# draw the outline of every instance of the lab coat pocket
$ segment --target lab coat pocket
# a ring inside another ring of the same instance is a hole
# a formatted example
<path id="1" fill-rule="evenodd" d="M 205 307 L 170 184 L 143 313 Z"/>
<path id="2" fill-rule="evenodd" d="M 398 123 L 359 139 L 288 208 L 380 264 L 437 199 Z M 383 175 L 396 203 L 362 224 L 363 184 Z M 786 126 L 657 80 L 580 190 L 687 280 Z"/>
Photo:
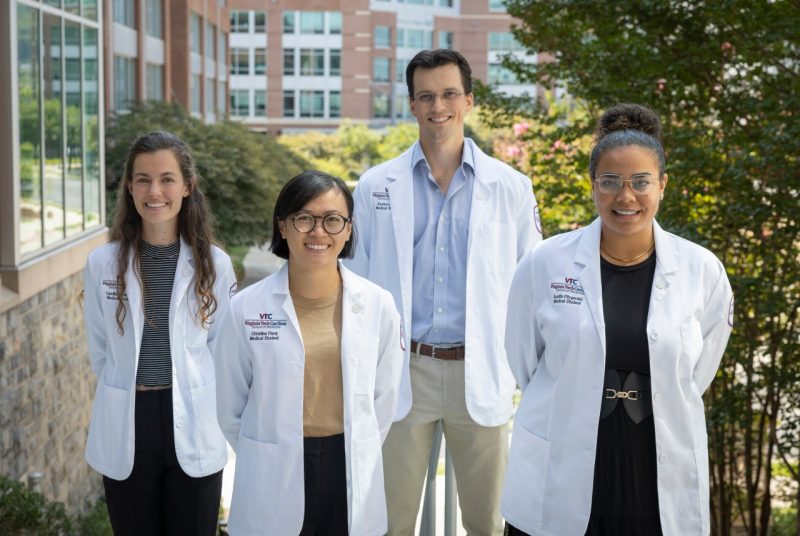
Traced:
<path id="1" fill-rule="evenodd" d="M 377 362 L 377 357 L 379 346 L 379 337 L 362 337 L 359 341 L 355 363 L 356 369 L 354 388 L 353 392 L 356 394 L 367 394 L 371 395 L 374 391 Z"/>
<path id="2" fill-rule="evenodd" d="M 229 524 L 232 534 L 239 532 L 247 534 L 276 534 L 277 516 L 277 507 L 280 490 L 277 489 L 276 476 L 276 468 L 278 461 L 278 448 L 277 444 L 256 441 L 241 435 L 237 447 L 235 476 L 229 520 Z"/>
<path id="3" fill-rule="evenodd" d="M 488 272 L 513 272 L 517 265 L 516 242 L 516 224 L 512 222 L 485 222 L 485 256 L 484 261 Z"/>
<path id="4" fill-rule="evenodd" d="M 133 439 L 131 435 L 132 430 L 128 429 L 132 415 L 129 411 L 129 405 L 132 401 L 129 391 L 105 384 L 101 379 L 98 384 L 94 402 L 87 444 L 87 457 L 94 468 L 108 476 L 119 480 L 127 478 L 129 471 L 124 469 L 133 459 Z"/>
<path id="5" fill-rule="evenodd" d="M 526 430 L 518 421 L 513 428 L 512 440 L 509 455 L 509 459 L 502 499 L 503 511 L 514 512 L 516 522 L 525 527 L 541 527 L 551 446 L 550 442 Z"/>
<path id="6" fill-rule="evenodd" d="M 353 494 L 354 502 L 353 507 L 352 532 L 356 534 L 382 534 L 387 530 L 386 523 L 386 506 L 380 435 L 376 435 L 356 440 L 354 452 L 351 457 L 351 461 L 353 468 Z"/>
<path id="7" fill-rule="evenodd" d="M 196 448 L 201 462 L 201 467 L 204 473 L 209 474 L 217 469 L 217 465 L 224 464 L 227 458 L 227 449 L 224 436 L 218 424 L 216 409 L 216 391 L 215 384 L 213 381 L 205 385 L 191 390 L 192 404 L 196 422 L 195 431 Z"/>
<path id="8" fill-rule="evenodd" d="M 682 362 L 681 373 L 685 370 L 691 378 L 695 366 L 703 350 L 703 341 L 700 323 L 694 320 L 680 325 L 681 341 L 681 356 L 680 358 Z"/>

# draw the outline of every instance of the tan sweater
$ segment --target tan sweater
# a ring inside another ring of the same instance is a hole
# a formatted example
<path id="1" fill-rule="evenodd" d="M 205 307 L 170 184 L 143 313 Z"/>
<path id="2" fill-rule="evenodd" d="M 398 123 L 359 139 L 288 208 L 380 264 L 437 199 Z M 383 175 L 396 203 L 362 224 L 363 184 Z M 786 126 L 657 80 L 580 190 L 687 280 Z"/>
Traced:
<path id="1" fill-rule="evenodd" d="M 342 287 L 341 282 L 336 291 L 328 296 L 317 299 L 306 299 L 292 293 L 292 298 L 300 326 L 305 352 L 303 424 L 305 437 L 322 437 L 343 433 L 343 387 L 341 355 L 342 309 Z"/>

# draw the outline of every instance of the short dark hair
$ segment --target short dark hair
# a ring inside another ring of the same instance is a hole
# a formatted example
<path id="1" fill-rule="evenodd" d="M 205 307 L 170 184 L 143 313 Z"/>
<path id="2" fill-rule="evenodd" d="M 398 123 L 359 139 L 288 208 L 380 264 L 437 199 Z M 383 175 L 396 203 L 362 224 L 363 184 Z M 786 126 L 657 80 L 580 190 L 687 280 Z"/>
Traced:
<path id="1" fill-rule="evenodd" d="M 453 64 L 458 67 L 461 75 L 462 83 L 464 90 L 467 95 L 472 93 L 472 71 L 469 64 L 462 54 L 454 50 L 442 49 L 435 50 L 423 50 L 416 54 L 406 67 L 406 79 L 409 97 L 412 101 L 414 98 L 414 88 L 413 77 L 414 73 L 417 68 L 430 69 L 446 65 Z"/>
<path id="2" fill-rule="evenodd" d="M 290 179 L 282 188 L 275 203 L 272 220 L 273 232 L 270 249 L 275 255 L 285 259 L 289 259 L 289 250 L 287 242 L 280 234 L 279 221 L 283 220 L 302 209 L 305 205 L 317 197 L 333 189 L 337 189 L 344 195 L 348 211 L 347 217 L 352 217 L 354 209 L 354 202 L 353 197 L 345 182 L 341 179 L 317 170 L 307 170 Z M 355 226 L 351 226 L 351 235 L 340 253 L 338 258 L 351 258 L 355 252 L 356 234 Z"/>

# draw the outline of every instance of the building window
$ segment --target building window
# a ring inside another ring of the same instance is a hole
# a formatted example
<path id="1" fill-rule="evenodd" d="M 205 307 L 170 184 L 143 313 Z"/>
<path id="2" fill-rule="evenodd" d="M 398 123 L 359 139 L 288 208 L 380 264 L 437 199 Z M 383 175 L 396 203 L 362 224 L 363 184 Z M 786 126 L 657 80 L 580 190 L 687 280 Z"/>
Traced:
<path id="1" fill-rule="evenodd" d="M 206 77 L 205 82 L 204 98 L 205 110 L 206 114 L 213 114 L 215 106 L 215 100 L 214 96 L 215 82 L 214 78 Z"/>
<path id="2" fill-rule="evenodd" d="M 283 74 L 287 76 L 291 76 L 295 75 L 295 49 L 291 48 L 287 48 L 283 50 Z"/>
<path id="3" fill-rule="evenodd" d="M 329 76 L 341 76 L 341 49 L 329 49 Z"/>
<path id="4" fill-rule="evenodd" d="M 499 11 L 506 12 L 505 0 L 488 0 L 489 4 L 489 11 Z"/>
<path id="5" fill-rule="evenodd" d="M 324 100 L 324 91 L 318 90 L 300 90 L 300 117 L 307 118 L 319 118 L 324 117 L 325 113 Z"/>
<path id="6" fill-rule="evenodd" d="M 341 91 L 329 91 L 329 118 L 341 118 Z"/>
<path id="7" fill-rule="evenodd" d="M 233 75 L 249 75 L 249 51 L 245 48 L 231 48 L 230 73 Z"/>
<path id="8" fill-rule="evenodd" d="M 342 33 L 342 13 L 338 11 L 333 11 L 328 13 L 329 27 L 329 33 L 334 35 Z"/>
<path id="9" fill-rule="evenodd" d="M 283 33 L 288 34 L 295 34 L 295 11 L 283 11 Z"/>
<path id="10" fill-rule="evenodd" d="M 373 95 L 373 118 L 389 118 L 389 95 L 385 93 L 377 93 Z"/>
<path id="11" fill-rule="evenodd" d="M 99 115 L 98 44 L 97 30 L 81 23 L 80 17 L 69 19 L 20 3 L 16 7 L 16 58 L 18 101 L 13 103 L 19 113 L 18 124 L 8 128 L 17 128 L 19 144 L 17 173 L 19 177 L 18 220 L 19 251 L 24 257 L 70 236 L 101 224 L 101 199 L 103 195 L 99 157 L 99 131 L 103 116 Z M 2 225 L 13 225 L 15 221 L 11 214 L 2 213 Z"/>
<path id="12" fill-rule="evenodd" d="M 162 0 L 146 0 L 146 33 L 151 36 L 161 39 L 163 38 L 162 17 Z"/>
<path id="13" fill-rule="evenodd" d="M 192 13 L 190 19 L 190 51 L 198 54 L 201 52 L 200 47 L 200 38 L 201 20 L 199 15 L 195 13 Z"/>
<path id="14" fill-rule="evenodd" d="M 412 117 L 410 111 L 409 98 L 405 95 L 397 95 L 395 98 L 395 118 L 402 119 L 408 119 Z"/>
<path id="15" fill-rule="evenodd" d="M 223 81 L 218 81 L 217 86 L 217 113 L 223 116 L 226 112 L 226 83 Z"/>
<path id="16" fill-rule="evenodd" d="M 432 48 L 432 32 L 427 30 L 415 29 L 401 29 L 396 30 L 398 31 L 398 42 L 396 46 L 415 49 L 428 49 Z"/>
<path id="17" fill-rule="evenodd" d="M 439 5 L 442 7 L 453 7 L 453 0 L 439 0 Z"/>
<path id="18" fill-rule="evenodd" d="M 254 48 L 254 75 L 262 75 L 266 74 L 266 48 Z"/>
<path id="19" fill-rule="evenodd" d="M 498 63 L 490 63 L 488 66 L 488 84 L 517 84 L 518 82 L 515 73 L 502 65 Z"/>
<path id="20" fill-rule="evenodd" d="M 230 98 L 231 106 L 231 115 L 238 117 L 247 117 L 250 115 L 249 106 L 249 90 L 231 90 Z"/>
<path id="21" fill-rule="evenodd" d="M 405 81 L 405 71 L 408 64 L 409 60 L 398 59 L 395 61 L 396 81 L 401 83 Z"/>
<path id="22" fill-rule="evenodd" d="M 490 32 L 488 36 L 489 45 L 488 48 L 490 52 L 507 52 L 524 51 L 524 48 L 517 42 L 512 33 L 508 32 Z"/>
<path id="23" fill-rule="evenodd" d="M 147 63 L 146 68 L 146 92 L 147 90 L 146 99 L 152 101 L 159 101 L 163 100 L 163 66 L 161 65 Z"/>
<path id="24" fill-rule="evenodd" d="M 207 21 L 205 28 L 205 56 L 208 58 L 213 60 L 215 56 L 214 53 L 214 46 L 216 39 L 216 29 L 214 25 Z"/>
<path id="25" fill-rule="evenodd" d="M 255 116 L 260 117 L 266 117 L 266 90 L 254 90 L 254 112 Z"/>
<path id="26" fill-rule="evenodd" d="M 219 65 L 222 69 L 224 71 L 226 65 L 227 51 L 227 36 L 224 32 L 220 31 L 219 34 L 217 53 L 217 61 Z"/>
<path id="27" fill-rule="evenodd" d="M 249 33 L 249 11 L 234 11 L 236 10 L 230 12 L 230 28 L 231 33 Z"/>
<path id="28" fill-rule="evenodd" d="M 285 90 L 283 93 L 283 117 L 295 117 L 295 92 L 292 90 Z"/>
<path id="29" fill-rule="evenodd" d="M 300 50 L 300 76 L 324 76 L 325 72 L 325 68 L 324 64 L 325 60 L 325 49 L 308 49 L 304 48 Z M 301 98 L 301 109 L 302 107 L 302 96 Z"/>
<path id="30" fill-rule="evenodd" d="M 325 30 L 325 21 L 324 12 L 302 11 L 300 13 L 300 23 L 299 25 L 301 34 L 323 34 Z"/>
<path id="31" fill-rule="evenodd" d="M 192 113 L 199 114 L 201 113 L 201 75 L 191 75 L 190 80 L 190 98 L 191 102 L 190 105 Z"/>
<path id="32" fill-rule="evenodd" d="M 446 31 L 439 31 L 439 39 L 438 48 L 445 49 L 453 49 L 454 39 L 454 32 Z"/>
<path id="33" fill-rule="evenodd" d="M 135 101 L 136 76 L 135 69 L 135 59 L 119 56 L 115 56 L 113 69 L 114 73 L 114 100 L 113 102 L 115 111 L 126 111 Z"/>
<path id="34" fill-rule="evenodd" d="M 254 14 L 254 33 L 266 33 L 266 13 L 262 11 L 255 11 Z"/>
<path id="35" fill-rule="evenodd" d="M 375 48 L 389 48 L 391 45 L 391 31 L 390 27 L 386 26 L 376 26 L 374 30 L 374 44 Z"/>
<path id="36" fill-rule="evenodd" d="M 390 72 L 390 58 L 384 57 L 373 57 L 373 80 L 376 82 L 389 82 L 391 79 Z"/>
<path id="37" fill-rule="evenodd" d="M 131 28 L 136 28 L 135 19 L 135 0 L 114 0 L 113 5 L 113 21 Z"/>

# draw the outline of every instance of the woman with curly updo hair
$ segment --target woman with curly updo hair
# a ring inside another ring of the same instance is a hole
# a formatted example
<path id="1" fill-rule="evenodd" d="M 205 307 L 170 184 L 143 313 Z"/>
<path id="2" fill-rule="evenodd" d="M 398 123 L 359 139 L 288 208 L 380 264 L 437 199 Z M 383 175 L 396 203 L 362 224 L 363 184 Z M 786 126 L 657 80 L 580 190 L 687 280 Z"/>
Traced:
<path id="1" fill-rule="evenodd" d="M 118 193 L 115 222 L 111 232 L 112 242 L 91 252 L 85 270 L 85 316 L 91 364 L 98 379 L 85 456 L 90 466 L 102 473 L 111 523 L 116 535 L 215 534 L 221 493 L 222 469 L 227 461 L 227 446 L 216 419 L 215 371 L 211 351 L 220 329 L 215 314 L 226 308 L 236 280 L 229 257 L 214 242 L 209 223 L 210 218 L 188 146 L 168 132 L 153 132 L 137 139 L 131 147 Z"/>
<path id="2" fill-rule="evenodd" d="M 655 218 L 668 183 L 659 120 L 652 110 L 635 104 L 620 104 L 606 111 L 600 120 L 589 166 L 592 196 L 599 216 L 590 226 L 547 239 L 519 264 L 510 293 L 506 340 L 509 361 L 523 395 L 515 419 L 502 507 L 509 535 L 579 536 L 584 534 L 624 536 L 705 535 L 710 533 L 708 451 L 702 395 L 714 378 L 732 328 L 733 298 L 724 267 L 710 251 L 661 229 Z"/>

